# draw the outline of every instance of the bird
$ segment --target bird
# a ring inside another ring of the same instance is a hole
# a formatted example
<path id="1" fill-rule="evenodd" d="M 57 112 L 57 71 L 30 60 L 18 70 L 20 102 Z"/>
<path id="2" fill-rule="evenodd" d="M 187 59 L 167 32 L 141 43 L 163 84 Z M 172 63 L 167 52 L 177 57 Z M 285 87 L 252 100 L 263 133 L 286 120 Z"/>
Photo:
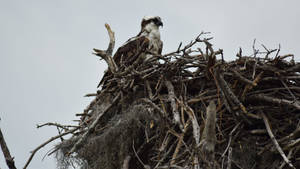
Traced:
<path id="1" fill-rule="evenodd" d="M 163 44 L 160 37 L 160 32 L 159 28 L 163 26 L 163 22 L 159 16 L 144 16 L 141 22 L 141 30 L 136 36 L 129 39 L 120 47 L 118 49 L 114 54 L 113 58 L 118 68 L 121 70 L 133 64 L 139 57 L 142 62 L 145 62 L 152 58 L 155 55 L 161 55 Z M 107 70 L 97 87 L 98 89 L 102 85 L 104 89 L 107 80 L 112 77 L 112 73 L 108 70 Z"/>

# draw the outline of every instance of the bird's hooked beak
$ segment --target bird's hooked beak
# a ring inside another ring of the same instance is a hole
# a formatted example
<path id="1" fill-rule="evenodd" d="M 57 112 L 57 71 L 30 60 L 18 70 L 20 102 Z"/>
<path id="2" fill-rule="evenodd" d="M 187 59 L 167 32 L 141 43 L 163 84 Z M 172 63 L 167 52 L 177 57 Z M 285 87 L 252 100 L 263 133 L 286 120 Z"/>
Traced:
<path id="1" fill-rule="evenodd" d="M 163 24 L 161 20 L 159 18 L 156 23 L 157 26 L 159 26 L 163 27 Z"/>

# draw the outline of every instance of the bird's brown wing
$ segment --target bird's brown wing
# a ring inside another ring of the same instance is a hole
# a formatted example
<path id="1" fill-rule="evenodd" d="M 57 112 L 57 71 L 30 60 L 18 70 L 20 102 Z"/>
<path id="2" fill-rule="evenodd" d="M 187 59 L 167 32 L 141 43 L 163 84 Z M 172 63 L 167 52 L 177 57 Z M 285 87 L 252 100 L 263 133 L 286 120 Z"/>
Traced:
<path id="1" fill-rule="evenodd" d="M 160 41 L 160 46 L 158 52 L 159 55 L 161 55 L 163 47 L 163 43 L 164 42 Z"/>
<path id="2" fill-rule="evenodd" d="M 139 53 L 144 51 L 148 48 L 149 44 L 149 40 L 148 38 L 144 36 L 139 36 L 141 37 L 135 37 L 130 39 L 122 46 L 117 50 L 113 57 L 114 60 L 116 64 L 119 69 L 119 71 L 121 71 L 126 67 L 130 65 L 137 59 L 139 55 L 138 56 Z M 110 70 L 107 70 L 104 75 L 97 87 L 100 87 L 102 84 L 104 88 L 106 83 L 106 82 L 113 77 L 112 72 L 111 74 Z"/>

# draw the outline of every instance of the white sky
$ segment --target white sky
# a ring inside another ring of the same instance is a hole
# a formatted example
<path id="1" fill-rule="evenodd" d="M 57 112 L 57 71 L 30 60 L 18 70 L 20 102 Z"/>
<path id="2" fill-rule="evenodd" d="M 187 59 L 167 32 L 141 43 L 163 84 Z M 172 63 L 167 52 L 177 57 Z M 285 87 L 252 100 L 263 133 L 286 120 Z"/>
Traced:
<path id="1" fill-rule="evenodd" d="M 182 40 L 185 44 L 193 39 L 202 31 L 212 32 L 214 47 L 224 49 L 225 59 L 230 60 L 234 59 L 239 47 L 243 48 L 246 54 L 251 54 L 253 39 L 257 38 L 257 45 L 263 44 L 270 48 L 275 48 L 281 43 L 281 54 L 293 53 L 298 61 L 300 52 L 299 42 L 300 18 L 299 2 L 292 0 L 281 1 L 277 0 L 230 0 L 222 1 L 213 0 L 209 1 L 195 0 L 180 1 L 172 0 L 154 0 L 148 1 L 134 0 L 118 1 L 114 0 L 102 2 L 98 0 L 53 0 L 49 1 L 35 0 L 0 0 L 0 75 L 1 79 L 0 88 L 0 126 L 12 154 L 15 158 L 17 168 L 22 168 L 30 155 L 30 151 L 51 137 L 57 134 L 56 128 L 48 127 L 36 130 L 36 124 L 48 122 L 56 122 L 64 124 L 69 124 L 76 119 L 75 114 L 83 111 L 91 100 L 82 96 L 96 91 L 96 87 L 106 67 L 105 63 L 92 54 L 92 48 L 106 49 L 109 39 L 103 23 L 109 23 L 115 32 L 117 47 L 139 32 L 141 18 L 146 15 L 157 15 L 161 17 L 164 23 L 161 35 L 164 45 L 163 54 L 177 49 L 178 45 Z M 37 153 L 28 168 L 37 169 L 55 169 L 56 165 L 53 157 L 46 157 L 42 162 L 42 157 L 55 144 L 50 144 Z M 1 151 L 0 160 L 0 169 L 7 169 Z"/>

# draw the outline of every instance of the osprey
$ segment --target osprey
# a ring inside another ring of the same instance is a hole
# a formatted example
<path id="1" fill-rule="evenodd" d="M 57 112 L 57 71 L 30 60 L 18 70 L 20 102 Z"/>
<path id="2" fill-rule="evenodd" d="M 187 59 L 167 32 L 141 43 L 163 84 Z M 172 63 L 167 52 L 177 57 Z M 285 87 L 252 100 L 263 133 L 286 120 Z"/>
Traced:
<path id="1" fill-rule="evenodd" d="M 122 45 L 116 52 L 113 57 L 114 60 L 116 64 L 121 70 L 131 65 L 140 57 L 143 62 L 153 57 L 153 55 L 160 55 L 162 51 L 163 43 L 160 38 L 160 34 L 159 27 L 164 25 L 163 24 L 160 17 L 158 16 L 146 16 L 142 19 L 141 26 L 141 30 L 138 34 L 137 36 L 131 38 Z M 104 84 L 110 77 L 111 79 L 111 74 L 108 70 L 104 75 L 102 79 L 97 87 Z"/>

